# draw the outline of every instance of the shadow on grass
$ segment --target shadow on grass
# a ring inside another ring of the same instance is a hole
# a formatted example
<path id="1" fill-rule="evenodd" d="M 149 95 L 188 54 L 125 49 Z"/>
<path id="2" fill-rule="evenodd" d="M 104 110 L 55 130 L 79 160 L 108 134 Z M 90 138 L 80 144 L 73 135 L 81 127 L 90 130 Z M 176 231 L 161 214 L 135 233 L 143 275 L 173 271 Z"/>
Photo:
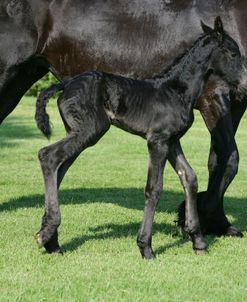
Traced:
<path id="1" fill-rule="evenodd" d="M 125 208 L 143 211 L 144 207 L 144 194 L 143 189 L 133 188 L 81 188 L 83 189 L 64 190 L 60 190 L 59 197 L 60 205 L 83 204 L 99 203 L 106 204 L 114 204 Z M 109 238 L 121 238 L 131 236 L 136 236 L 141 223 L 132 223 L 124 224 L 108 224 L 89 229 L 92 235 L 86 235 L 73 238 L 61 247 L 66 251 L 73 251 L 77 249 L 86 242 L 90 240 L 99 240 Z M 14 211 L 23 208 L 39 208 L 44 206 L 44 195 L 38 195 L 23 196 L 17 199 L 11 199 L 7 202 L 0 204 L 0 211 Z M 160 224 L 154 223 L 154 233 L 161 232 L 165 234 L 171 234 L 174 236 L 179 236 L 175 243 L 169 246 L 160 247 L 156 252 L 156 254 L 162 253 L 169 248 L 180 245 L 188 241 L 179 235 L 179 231 L 175 223 L 171 224 L 162 223 Z M 183 199 L 183 194 L 165 191 L 157 208 L 157 212 L 162 212 L 175 213 L 178 205 L 178 201 Z"/>
<path id="2" fill-rule="evenodd" d="M 35 128 L 29 126 L 28 124 L 29 118 L 28 120 L 23 117 L 15 117 L 9 116 L 11 117 L 8 117 L 7 121 L 2 124 L 0 128 L 0 148 L 6 147 L 13 147 L 17 145 L 16 139 L 24 139 L 38 137 L 40 136 L 38 132 Z"/>
<path id="3" fill-rule="evenodd" d="M 142 210 L 144 209 L 144 196 L 143 189 L 135 188 L 81 188 L 79 189 L 68 189 L 60 190 L 59 195 L 59 201 L 61 205 L 72 204 L 98 203 L 113 204 L 119 205 L 119 206 L 131 209 Z M 0 204 L 0 211 L 14 211 L 21 208 L 44 207 L 44 195 L 42 194 L 23 196 L 19 198 L 15 199 L 11 199 L 8 201 Z M 160 202 L 157 207 L 157 211 L 176 212 L 179 202 L 179 201 L 183 200 L 183 194 L 181 193 L 165 191 L 162 196 Z"/>
<path id="4" fill-rule="evenodd" d="M 137 236 L 137 233 L 141 223 L 116 224 L 109 223 L 104 225 L 98 226 L 94 228 L 89 228 L 89 231 L 92 232 L 92 235 L 80 236 L 73 238 L 62 246 L 65 252 L 71 252 L 77 249 L 85 243 L 90 240 L 103 240 L 111 238 L 115 239 L 120 238 L 128 237 L 129 236 L 133 237 Z M 178 239 L 173 243 L 168 244 L 160 247 L 155 251 L 156 255 L 164 253 L 168 249 L 180 246 L 189 240 L 180 236 L 177 227 L 173 225 L 162 223 L 154 223 L 153 229 L 155 234 L 161 232 L 165 234 L 172 233 L 174 237 L 178 237 Z"/>
<path id="5" fill-rule="evenodd" d="M 89 232 L 92 232 L 92 235 L 84 235 L 75 237 L 70 240 L 62 245 L 62 249 L 66 252 L 72 252 L 76 250 L 86 243 L 87 241 L 94 240 L 117 239 L 127 237 L 136 237 L 141 223 L 116 224 L 112 224 L 110 223 L 99 226 L 93 228 L 89 228 Z M 169 249 L 182 247 L 183 244 L 187 243 L 191 240 L 188 235 L 184 236 L 180 231 L 175 224 L 157 223 L 154 222 L 153 229 L 153 235 L 157 233 L 171 234 L 175 241 L 158 247 L 154 250 L 156 255 L 163 254 Z M 217 239 L 211 236 L 207 236 L 206 240 L 208 247 L 213 245 L 217 240 Z"/>
<path id="6" fill-rule="evenodd" d="M 144 205 L 144 198 L 143 189 L 133 188 L 84 188 L 80 189 L 60 190 L 60 205 L 100 203 L 105 204 L 114 204 L 125 208 L 143 211 Z M 89 229 L 92 234 L 73 238 L 62 246 L 67 251 L 73 251 L 77 249 L 87 241 L 93 239 L 99 240 L 107 238 L 121 238 L 129 236 L 136 236 L 140 224 L 135 222 L 126 224 L 108 224 Z M 246 231 L 247 211 L 247 205 L 245 199 L 230 198 L 226 198 L 225 203 L 226 213 L 231 215 L 231 219 L 234 224 L 243 231 Z M 12 199 L 0 205 L 0 211 L 13 211 L 23 208 L 44 207 L 44 196 L 40 194 L 38 195 L 23 196 L 17 199 Z M 176 224 L 154 223 L 154 233 L 160 232 L 171 235 L 178 238 L 174 243 L 159 247 L 156 251 L 156 254 L 162 254 L 168 249 L 182 245 L 189 240 L 184 238 L 180 234 Z M 176 213 L 178 205 L 183 199 L 183 194 L 169 191 L 164 191 L 156 212 Z M 209 246 L 214 244 L 215 239 L 209 235 L 207 242 Z"/>

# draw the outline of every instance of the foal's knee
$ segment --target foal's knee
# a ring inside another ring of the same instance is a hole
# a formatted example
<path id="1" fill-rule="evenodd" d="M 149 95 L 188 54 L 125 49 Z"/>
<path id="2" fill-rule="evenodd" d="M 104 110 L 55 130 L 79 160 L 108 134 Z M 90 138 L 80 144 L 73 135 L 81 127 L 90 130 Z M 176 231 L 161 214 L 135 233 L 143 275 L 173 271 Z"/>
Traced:
<path id="1" fill-rule="evenodd" d="M 145 191 L 145 195 L 146 201 L 150 203 L 150 202 L 155 206 L 158 202 L 160 198 L 162 191 L 163 190 L 162 185 L 156 185 L 156 186 L 149 187 L 151 186 L 146 186 Z"/>

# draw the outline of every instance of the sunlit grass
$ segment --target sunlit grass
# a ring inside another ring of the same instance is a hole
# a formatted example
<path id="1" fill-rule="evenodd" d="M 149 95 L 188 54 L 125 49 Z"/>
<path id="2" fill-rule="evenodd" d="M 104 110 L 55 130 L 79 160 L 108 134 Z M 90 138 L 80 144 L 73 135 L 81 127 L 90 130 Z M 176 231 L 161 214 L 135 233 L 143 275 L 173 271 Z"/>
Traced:
<path id="1" fill-rule="evenodd" d="M 153 262 L 142 261 L 136 243 L 136 236 L 143 213 L 144 200 L 143 195 L 147 171 L 147 157 L 146 142 L 140 138 L 126 133 L 113 127 L 96 146 L 85 151 L 74 164 L 64 179 L 60 192 L 60 200 L 62 216 L 62 224 L 59 229 L 60 242 L 65 252 L 63 256 L 49 255 L 37 248 L 33 236 L 38 231 L 43 210 L 43 182 L 37 156 L 38 150 L 45 145 L 56 141 L 65 134 L 57 111 L 56 102 L 51 100 L 49 107 L 54 133 L 50 143 L 36 129 L 34 121 L 35 100 L 26 97 L 0 128 L 0 176 L 0 221 L 1 225 L 0 238 L 0 301 L 247 301 L 246 277 L 247 273 L 246 259 L 247 251 L 247 238 L 239 239 L 206 237 L 210 252 L 204 256 L 197 256 L 193 253 L 190 242 L 181 237 L 174 222 L 176 218 L 176 209 L 183 196 L 181 185 L 171 167 L 167 165 L 165 172 L 164 191 L 155 216 L 153 246 L 158 258 Z M 247 149 L 246 118 L 244 118 L 237 135 L 237 140 L 241 157 L 239 173 L 227 192 L 225 200 L 225 208 L 230 220 L 246 234 L 247 216 L 246 198 L 247 194 L 246 180 L 247 176 Z M 209 145 L 209 136 L 201 117 L 196 112 L 196 120 L 192 128 L 182 141 L 185 153 L 190 163 L 197 173 L 200 191 L 207 188 L 207 161 Z"/>

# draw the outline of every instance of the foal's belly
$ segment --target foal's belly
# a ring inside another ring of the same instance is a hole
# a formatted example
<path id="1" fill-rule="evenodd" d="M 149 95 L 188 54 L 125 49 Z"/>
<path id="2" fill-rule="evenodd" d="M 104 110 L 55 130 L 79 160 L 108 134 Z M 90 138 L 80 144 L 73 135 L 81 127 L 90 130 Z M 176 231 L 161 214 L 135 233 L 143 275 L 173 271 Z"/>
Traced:
<path id="1" fill-rule="evenodd" d="M 165 106 L 161 104 L 159 110 L 152 110 L 153 108 L 151 105 L 150 108 L 143 108 L 125 112 L 125 114 L 118 114 L 106 109 L 105 109 L 108 116 L 111 122 L 111 124 L 123 130 L 128 132 L 142 137 L 146 139 L 152 136 L 156 136 L 166 140 L 175 139 L 180 139 L 188 130 L 191 126 L 194 119 L 193 112 L 184 112 L 178 108 L 177 109 L 174 107 L 172 112 Z"/>

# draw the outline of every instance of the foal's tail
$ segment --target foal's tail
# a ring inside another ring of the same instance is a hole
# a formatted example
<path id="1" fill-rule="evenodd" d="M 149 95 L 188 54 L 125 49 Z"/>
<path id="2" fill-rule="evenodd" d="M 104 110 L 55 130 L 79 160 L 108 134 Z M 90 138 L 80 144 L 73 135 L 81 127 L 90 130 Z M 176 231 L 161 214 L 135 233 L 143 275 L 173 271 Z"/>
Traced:
<path id="1" fill-rule="evenodd" d="M 48 88 L 42 91 L 39 95 L 37 99 L 36 105 L 36 109 L 35 118 L 37 126 L 45 136 L 49 139 L 51 135 L 51 127 L 49 121 L 49 116 L 46 111 L 46 106 L 50 98 L 57 92 L 63 90 L 65 84 L 61 83 L 57 83 L 59 84 L 54 84 L 52 85 Z"/>

